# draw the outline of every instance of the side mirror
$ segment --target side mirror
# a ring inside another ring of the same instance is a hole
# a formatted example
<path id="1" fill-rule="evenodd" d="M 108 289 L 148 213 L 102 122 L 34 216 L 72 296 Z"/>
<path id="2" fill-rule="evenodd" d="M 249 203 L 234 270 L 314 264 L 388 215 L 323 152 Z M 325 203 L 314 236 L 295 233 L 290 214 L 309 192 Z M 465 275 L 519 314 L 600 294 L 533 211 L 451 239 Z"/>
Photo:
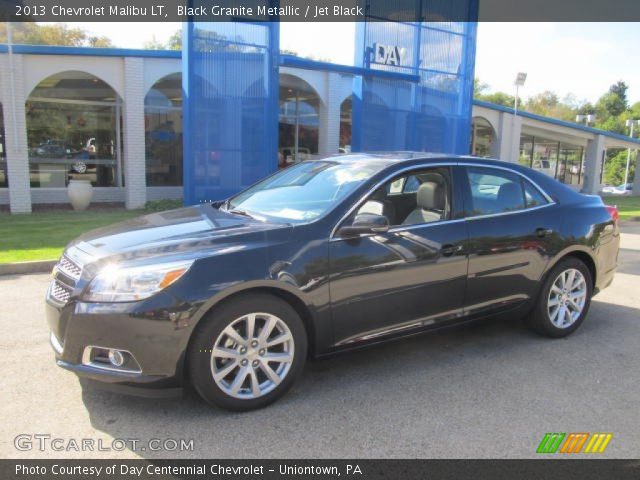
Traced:
<path id="1" fill-rule="evenodd" d="M 363 213 L 356 215 L 352 224 L 344 226 L 337 233 L 344 238 L 351 238 L 356 237 L 362 234 L 381 233 L 385 232 L 389 230 L 389 222 L 386 216 L 367 213 Z"/>

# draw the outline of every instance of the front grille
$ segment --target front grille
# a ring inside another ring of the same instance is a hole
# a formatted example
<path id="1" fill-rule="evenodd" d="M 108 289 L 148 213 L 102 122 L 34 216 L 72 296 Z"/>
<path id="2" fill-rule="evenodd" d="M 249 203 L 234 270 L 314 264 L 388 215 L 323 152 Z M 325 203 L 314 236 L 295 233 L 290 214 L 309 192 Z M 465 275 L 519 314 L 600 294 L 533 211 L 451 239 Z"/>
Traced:
<path id="1" fill-rule="evenodd" d="M 65 304 L 68 302 L 72 292 L 72 289 L 64 285 L 55 279 L 51 285 L 50 294 L 51 297 L 58 302 Z"/>
<path id="2" fill-rule="evenodd" d="M 82 269 L 70 260 L 64 255 L 63 255 L 60 260 L 56 266 L 56 269 L 62 273 L 75 280 L 77 280 L 81 277 Z"/>

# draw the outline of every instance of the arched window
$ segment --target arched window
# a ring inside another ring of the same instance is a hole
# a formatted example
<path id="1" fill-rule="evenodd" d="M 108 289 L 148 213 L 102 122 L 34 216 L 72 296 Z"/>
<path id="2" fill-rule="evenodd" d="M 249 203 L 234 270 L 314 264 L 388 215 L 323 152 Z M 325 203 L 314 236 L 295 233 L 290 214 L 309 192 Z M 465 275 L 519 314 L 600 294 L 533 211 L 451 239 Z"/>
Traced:
<path id="1" fill-rule="evenodd" d="M 340 110 L 340 134 L 339 147 L 340 153 L 351 153 L 352 127 L 352 96 L 350 96 L 341 103 Z"/>
<path id="2" fill-rule="evenodd" d="M 175 73 L 164 77 L 156 82 L 145 97 L 145 134 L 146 178 L 147 186 L 181 186 L 183 182 L 183 149 L 182 98 L 182 78 L 181 73 Z"/>
<path id="3" fill-rule="evenodd" d="M 78 71 L 67 71 L 50 76 L 38 84 L 26 100 L 26 117 L 31 187 L 64 188 L 70 179 L 87 179 L 95 186 L 105 187 L 122 186 L 121 121 L 121 100 L 111 86 L 93 75 Z"/>
<path id="4" fill-rule="evenodd" d="M 290 164 L 305 160 L 318 153 L 319 115 L 320 98 L 314 89 L 305 81 L 292 75 L 282 74 L 280 78 L 279 107 L 279 167 L 284 167 Z"/>
<path id="5" fill-rule="evenodd" d="M 482 157 L 496 157 L 495 151 L 497 147 L 496 136 L 495 132 L 491 124 L 485 118 L 479 117 L 474 117 L 472 120 L 472 129 L 470 153 L 475 156 Z"/>

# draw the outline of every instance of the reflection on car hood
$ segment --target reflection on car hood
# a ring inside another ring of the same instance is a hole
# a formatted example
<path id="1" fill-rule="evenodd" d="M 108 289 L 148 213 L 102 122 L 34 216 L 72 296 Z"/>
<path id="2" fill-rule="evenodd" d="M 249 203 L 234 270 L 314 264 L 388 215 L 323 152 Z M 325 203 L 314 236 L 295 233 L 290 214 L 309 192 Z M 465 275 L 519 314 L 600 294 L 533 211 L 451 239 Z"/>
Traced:
<path id="1" fill-rule="evenodd" d="M 209 204 L 150 214 L 91 231 L 79 237 L 69 245 L 68 252 L 82 263 L 91 262 L 108 257 L 112 260 L 143 260 L 150 257 L 175 255 L 184 258 L 196 257 L 212 254 L 214 251 L 234 246 L 244 248 L 249 244 L 264 242 L 268 231 L 292 228 L 287 224 L 268 223 L 218 210 Z"/>

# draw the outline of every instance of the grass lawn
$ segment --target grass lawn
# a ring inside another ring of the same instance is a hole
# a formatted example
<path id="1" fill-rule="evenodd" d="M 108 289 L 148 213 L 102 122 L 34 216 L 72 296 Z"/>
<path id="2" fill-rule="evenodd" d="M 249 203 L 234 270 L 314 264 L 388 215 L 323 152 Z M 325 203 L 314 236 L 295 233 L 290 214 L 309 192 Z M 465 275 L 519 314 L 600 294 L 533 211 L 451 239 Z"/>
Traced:
<path id="1" fill-rule="evenodd" d="M 605 204 L 617 206 L 618 212 L 619 210 L 621 220 L 629 220 L 633 218 L 640 219 L 640 196 L 603 196 L 603 200 Z"/>
<path id="2" fill-rule="evenodd" d="M 11 215 L 7 213 L 0 213 L 0 263 L 41 260 L 50 260 L 58 258 L 65 245 L 72 239 L 89 230 L 121 221 L 144 214 L 141 210 L 136 211 L 118 210 L 96 210 L 83 212 L 67 211 L 58 211 L 42 212 L 20 215 Z"/>

